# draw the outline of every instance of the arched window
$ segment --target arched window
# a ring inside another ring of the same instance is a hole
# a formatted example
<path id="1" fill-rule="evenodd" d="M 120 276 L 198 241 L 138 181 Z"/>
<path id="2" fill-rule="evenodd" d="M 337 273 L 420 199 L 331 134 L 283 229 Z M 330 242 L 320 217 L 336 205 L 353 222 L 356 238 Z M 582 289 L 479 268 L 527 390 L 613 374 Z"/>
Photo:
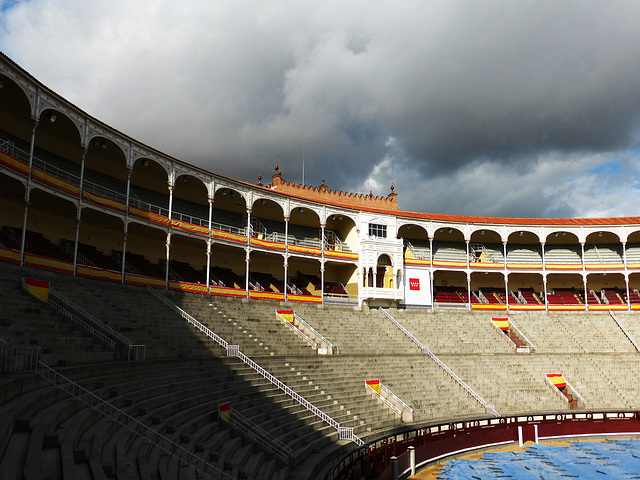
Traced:
<path id="1" fill-rule="evenodd" d="M 392 263 L 391 259 L 388 255 L 384 254 L 378 257 L 377 265 L 376 278 L 376 288 L 393 288 L 393 274 Z"/>

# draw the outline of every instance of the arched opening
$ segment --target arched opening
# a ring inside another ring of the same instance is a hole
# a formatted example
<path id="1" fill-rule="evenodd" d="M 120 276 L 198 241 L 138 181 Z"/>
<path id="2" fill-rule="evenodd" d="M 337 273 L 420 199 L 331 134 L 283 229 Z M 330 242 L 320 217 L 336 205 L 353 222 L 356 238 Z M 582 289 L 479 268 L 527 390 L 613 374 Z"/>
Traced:
<path id="1" fill-rule="evenodd" d="M 377 263 L 376 276 L 376 288 L 394 288 L 393 269 L 392 260 L 387 254 L 383 254 L 378 257 Z"/>

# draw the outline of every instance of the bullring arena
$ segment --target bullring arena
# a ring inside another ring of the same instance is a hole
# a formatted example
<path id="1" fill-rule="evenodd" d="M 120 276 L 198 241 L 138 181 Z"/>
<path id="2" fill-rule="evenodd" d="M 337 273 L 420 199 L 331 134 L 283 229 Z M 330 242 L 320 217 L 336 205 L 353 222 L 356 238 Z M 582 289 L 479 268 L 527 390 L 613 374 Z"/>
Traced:
<path id="1" fill-rule="evenodd" d="M 469 217 L 400 211 L 393 185 L 387 197 L 332 191 L 322 179 L 315 188 L 291 183 L 277 164 L 270 176 L 253 184 L 226 178 L 171 157 L 117 131 L 73 106 L 2 54 L 0 61 L 0 256 L 2 306 L 0 332 L 2 354 L 0 420 L 4 434 L 0 440 L 1 478 L 50 479 L 284 479 L 393 478 L 449 455 L 491 445 L 508 445 L 559 437 L 629 434 L 640 432 L 640 314 L 640 218 L 541 219 Z"/>

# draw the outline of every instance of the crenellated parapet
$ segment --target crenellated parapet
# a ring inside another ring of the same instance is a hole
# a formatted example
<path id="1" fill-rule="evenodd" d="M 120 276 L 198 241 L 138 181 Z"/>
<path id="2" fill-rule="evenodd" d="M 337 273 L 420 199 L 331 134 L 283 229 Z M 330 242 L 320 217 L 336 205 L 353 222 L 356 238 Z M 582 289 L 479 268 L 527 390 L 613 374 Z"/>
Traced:
<path id="1" fill-rule="evenodd" d="M 400 210 L 396 202 L 397 195 L 394 191 L 394 186 L 391 184 L 391 192 L 386 196 L 374 196 L 371 192 L 367 194 L 356 193 L 332 190 L 327 187 L 323 177 L 322 184 L 318 186 L 304 185 L 293 182 L 288 182 L 282 178 L 282 174 L 276 162 L 275 168 L 275 172 L 272 177 L 272 183 L 266 187 L 285 194 L 298 196 L 317 201 L 344 205 L 357 208 L 361 207 L 395 211 Z"/>

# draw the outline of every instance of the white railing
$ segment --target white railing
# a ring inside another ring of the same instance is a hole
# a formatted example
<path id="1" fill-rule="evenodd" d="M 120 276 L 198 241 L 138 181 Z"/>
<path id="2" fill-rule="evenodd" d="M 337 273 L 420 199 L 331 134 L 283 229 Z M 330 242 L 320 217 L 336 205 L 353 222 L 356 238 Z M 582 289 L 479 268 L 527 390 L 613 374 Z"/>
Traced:
<path id="1" fill-rule="evenodd" d="M 72 248 L 70 243 L 65 242 L 61 242 L 59 245 L 62 251 L 66 253 L 69 257 L 73 258 L 74 254 L 75 253 L 77 254 L 76 259 L 78 264 L 90 266 L 95 268 L 96 265 L 80 252 L 75 252 L 75 250 L 75 248 Z"/>
<path id="2" fill-rule="evenodd" d="M 43 295 L 38 294 L 34 292 L 28 292 L 33 296 L 48 305 L 58 312 L 65 318 L 72 321 L 89 333 L 114 349 L 116 348 L 116 341 L 95 328 L 91 325 L 67 310 L 62 306 Z M 26 278 L 23 276 L 22 283 L 22 287 L 23 291 L 26 290 Z"/>
<path id="3" fill-rule="evenodd" d="M 232 427 L 238 430 L 247 437 L 254 443 L 258 444 L 279 458 L 290 466 L 293 466 L 294 461 L 293 456 L 294 451 L 292 448 L 236 410 L 231 407 L 229 408 L 230 415 L 228 422 Z"/>
<path id="4" fill-rule="evenodd" d="M 424 345 L 412 334 L 392 316 L 385 310 L 381 307 L 379 307 L 379 311 L 380 311 L 398 328 L 411 340 L 420 348 L 422 353 L 425 353 L 429 351 L 428 346 Z"/>
<path id="5" fill-rule="evenodd" d="M 379 385 L 382 392 L 379 393 L 365 381 L 365 388 L 379 399 L 401 417 L 402 420 L 409 422 L 413 421 L 413 409 L 390 390 L 390 389 L 380 382 Z M 406 411 L 407 415 L 404 415 Z"/>
<path id="6" fill-rule="evenodd" d="M 89 321 L 97 327 L 119 341 L 128 348 L 128 360 L 132 360 L 132 352 L 134 352 L 134 360 L 144 360 L 146 355 L 146 345 L 136 344 L 116 330 L 87 311 L 66 297 L 50 287 L 49 291 L 49 295 L 72 309 L 83 317 L 84 319 Z M 139 358 L 141 350 L 142 354 L 142 358 Z"/>
<path id="7" fill-rule="evenodd" d="M 34 157 L 34 166 L 52 175 L 76 186 L 81 185 L 79 176 L 58 167 L 41 159 Z M 83 179 L 83 190 L 126 204 L 127 200 L 126 194 Z M 129 199 L 129 205 L 141 210 L 168 217 L 169 211 L 167 207 L 159 206 L 139 199 L 132 190 Z M 208 227 L 209 223 L 208 219 L 173 211 L 172 218 L 203 227 Z M 211 226 L 213 230 L 247 236 L 247 226 L 240 227 L 212 221 Z M 0 147 L 3 151 L 24 162 L 28 162 L 29 158 L 28 153 L 16 147 L 10 142 L 3 142 Z M 287 238 L 289 244 L 321 249 L 321 240 L 313 238 L 297 238 L 290 234 Z M 269 234 L 258 218 L 252 217 L 252 231 L 254 222 L 256 222 L 257 228 L 266 239 L 285 243 L 284 235 L 276 232 Z M 351 251 L 347 245 L 340 243 L 339 247 L 340 251 Z"/>
<path id="8" fill-rule="evenodd" d="M 98 327 L 128 346 L 133 344 L 133 342 L 119 332 L 97 318 L 76 304 L 66 297 L 50 287 L 49 291 L 49 295 L 77 312 L 78 313 Z"/>
<path id="9" fill-rule="evenodd" d="M 224 340 L 185 311 L 176 305 L 164 296 L 148 285 L 146 290 L 166 305 L 181 315 L 182 318 L 186 320 L 201 332 L 213 340 L 221 346 L 226 349 L 228 348 L 229 344 Z"/>
<path id="10" fill-rule="evenodd" d="M 161 450 L 187 464 L 206 478 L 224 478 L 230 480 L 234 478 L 163 435 L 159 432 L 153 429 L 59 373 L 43 363 L 39 361 L 34 372 L 62 390 L 113 420 L 121 426 L 147 440 Z"/>
<path id="11" fill-rule="evenodd" d="M 581 402 L 581 406 L 584 406 L 585 404 L 583 397 L 581 396 L 569 382 L 563 374 L 562 375 L 566 385 L 567 392 L 573 395 Z M 568 398 L 565 395 L 547 376 L 547 381 L 556 393 L 564 402 L 568 404 L 569 402 Z"/>
<path id="12" fill-rule="evenodd" d="M 609 313 L 618 326 L 629 340 L 637 351 L 640 352 L 640 348 L 634 339 L 626 329 L 613 312 L 613 311 L 609 310 Z"/>
<path id="13" fill-rule="evenodd" d="M 491 321 L 491 323 L 495 329 L 499 331 L 500 332 L 502 337 L 515 349 L 517 349 L 517 346 L 513 340 L 506 334 L 505 333 L 494 321 Z"/>
<path id="14" fill-rule="evenodd" d="M 10 347 L 5 341 L 0 339 L 0 358 L 1 362 L 0 367 L 0 373 L 21 372 L 33 371 L 35 368 L 39 360 L 40 347 L 34 346 L 26 346 Z"/>
<path id="15" fill-rule="evenodd" d="M 349 427 L 343 427 L 334 419 L 319 409 L 248 357 L 240 351 L 238 346 L 230 346 L 238 348 L 231 354 L 228 348 L 229 344 L 224 340 L 200 322 L 154 289 L 148 286 L 148 291 L 165 304 L 180 314 L 180 315 L 204 334 L 211 338 L 226 349 L 229 356 L 236 356 L 252 369 L 292 398 L 301 405 L 340 432 L 341 438 L 343 434 L 341 430 L 347 431 Z M 365 444 L 362 440 L 353 433 L 352 428 L 350 436 L 345 438 L 353 441 L 360 446 Z"/>
<path id="16" fill-rule="evenodd" d="M 498 413 L 494 408 L 485 401 L 469 386 L 433 353 L 425 346 L 421 343 L 401 325 L 387 312 L 381 307 L 378 308 L 397 326 L 422 349 L 422 352 L 428 354 L 432 360 L 442 368 L 446 373 L 472 396 L 477 401 L 485 408 L 486 412 L 497 417 L 500 415 Z"/>
<path id="17" fill-rule="evenodd" d="M 295 312 L 293 313 L 294 319 L 293 323 L 288 321 L 276 311 L 276 316 L 297 334 L 315 348 L 317 348 L 319 344 L 325 348 L 327 354 L 334 354 L 334 344 L 316 330 L 314 328 Z M 298 326 L 301 325 L 313 335 L 313 338 Z M 297 321 L 299 325 L 295 325 L 295 321 Z"/>
<path id="18" fill-rule="evenodd" d="M 526 352 L 528 353 L 535 350 L 535 346 L 532 343 L 517 326 L 511 319 L 509 319 L 509 323 L 510 327 L 514 329 L 520 338 L 525 342 L 526 346 L 526 347 L 530 350 Z"/>

